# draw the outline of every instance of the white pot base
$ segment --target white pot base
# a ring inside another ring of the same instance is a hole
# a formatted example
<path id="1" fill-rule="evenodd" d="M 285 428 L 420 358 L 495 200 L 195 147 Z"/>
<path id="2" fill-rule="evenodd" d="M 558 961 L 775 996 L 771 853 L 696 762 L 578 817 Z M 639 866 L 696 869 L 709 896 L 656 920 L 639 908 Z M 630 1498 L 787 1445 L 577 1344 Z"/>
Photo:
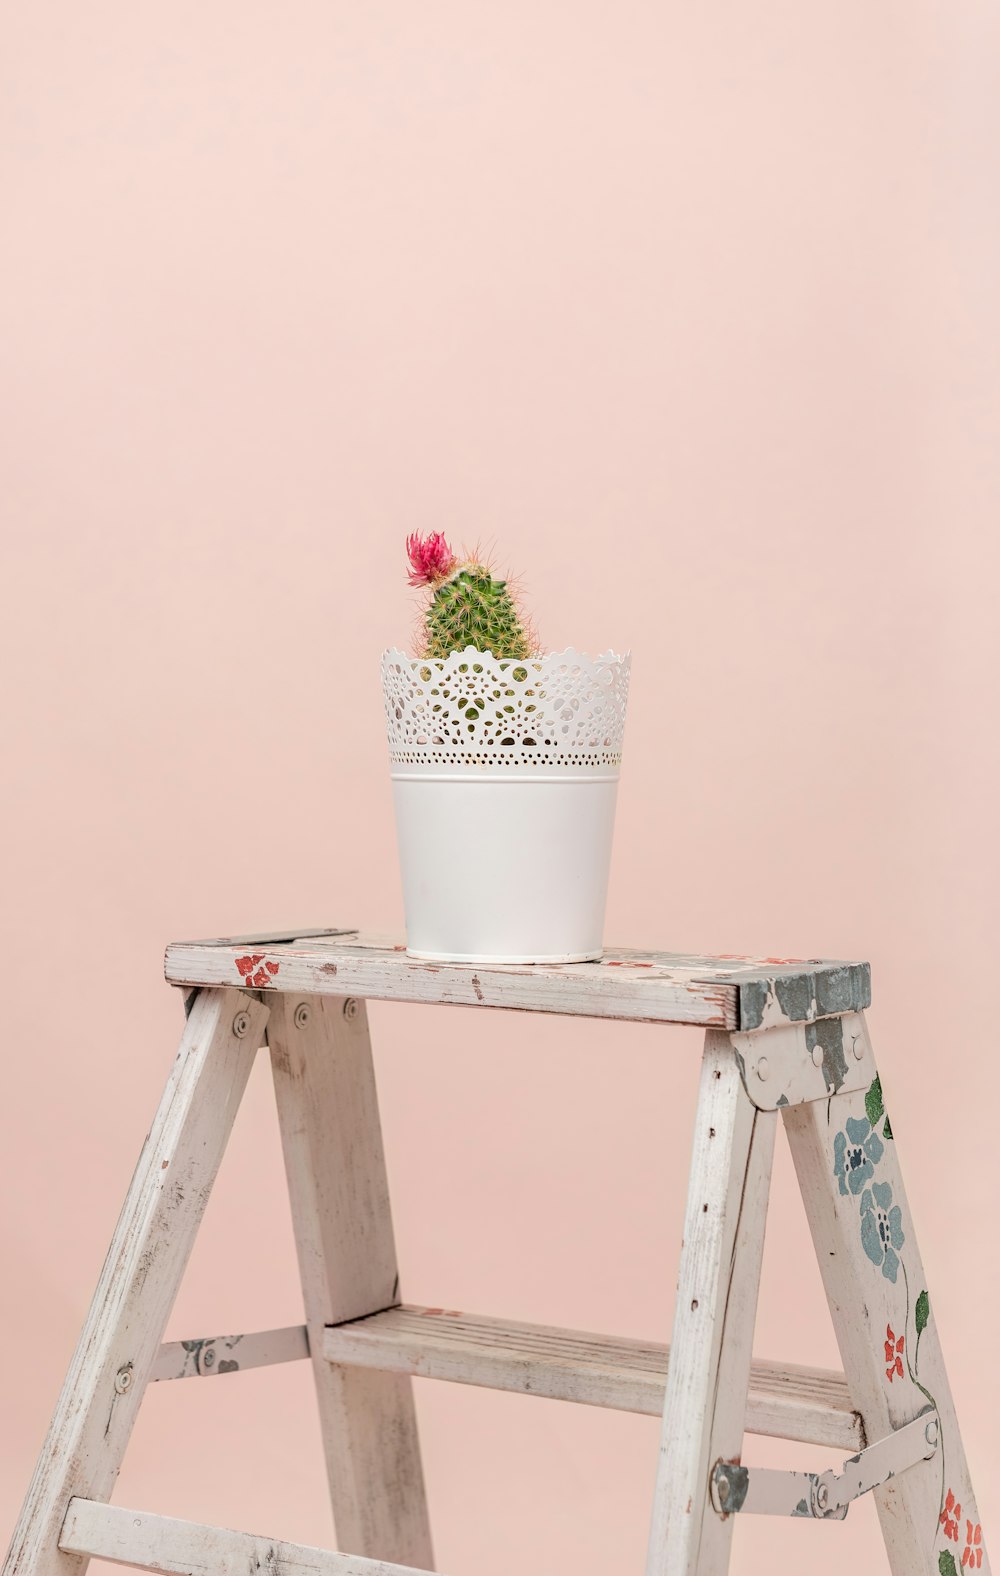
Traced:
<path id="1" fill-rule="evenodd" d="M 408 953 L 425 961 L 512 964 L 584 962 L 600 957 L 617 785 L 612 777 L 583 780 L 573 775 L 562 781 L 510 780 L 498 772 L 474 779 L 394 775 L 393 787 L 399 845 Z"/>
<path id="2" fill-rule="evenodd" d="M 528 955 L 459 954 L 417 950 L 407 947 L 407 956 L 420 960 L 448 963 L 468 963 L 486 965 L 529 965 L 533 964 L 558 965 L 599 961 L 603 955 L 603 949 L 574 954 Z"/>

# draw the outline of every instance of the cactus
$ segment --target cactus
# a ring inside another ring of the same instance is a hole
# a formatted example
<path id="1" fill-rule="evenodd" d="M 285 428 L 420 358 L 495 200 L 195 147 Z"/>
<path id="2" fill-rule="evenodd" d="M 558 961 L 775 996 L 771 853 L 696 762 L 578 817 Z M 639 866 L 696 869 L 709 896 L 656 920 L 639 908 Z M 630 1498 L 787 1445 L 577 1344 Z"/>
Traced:
<path id="1" fill-rule="evenodd" d="M 471 646 L 500 658 L 523 659 L 532 654 L 532 639 L 506 581 L 494 579 L 490 569 L 473 558 L 459 563 L 442 533 L 434 533 L 426 538 L 411 534 L 406 543 L 410 565 L 409 584 L 428 587 L 433 592 L 424 613 L 422 656 L 443 657 Z"/>

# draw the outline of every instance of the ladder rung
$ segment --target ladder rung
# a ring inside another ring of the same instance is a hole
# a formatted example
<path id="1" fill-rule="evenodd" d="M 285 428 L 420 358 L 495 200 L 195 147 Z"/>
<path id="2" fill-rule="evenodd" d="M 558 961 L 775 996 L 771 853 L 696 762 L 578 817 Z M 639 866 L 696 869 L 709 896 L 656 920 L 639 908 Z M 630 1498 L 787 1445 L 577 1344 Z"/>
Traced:
<path id="1" fill-rule="evenodd" d="M 133 1510 L 81 1498 L 71 1499 L 58 1544 L 63 1551 L 175 1576 L 191 1576 L 191 1572 L 279 1572 L 284 1576 L 429 1576 L 408 1567 L 231 1530 Z"/>
<path id="2" fill-rule="evenodd" d="M 434 1378 L 651 1415 L 662 1413 L 669 1349 L 666 1345 L 497 1319 L 434 1308 L 403 1305 L 325 1330 L 324 1354 L 330 1362 Z M 852 1405 L 844 1375 L 830 1371 L 758 1360 L 752 1366 L 746 1431 L 807 1443 L 861 1450 L 865 1443 L 861 1418 Z"/>

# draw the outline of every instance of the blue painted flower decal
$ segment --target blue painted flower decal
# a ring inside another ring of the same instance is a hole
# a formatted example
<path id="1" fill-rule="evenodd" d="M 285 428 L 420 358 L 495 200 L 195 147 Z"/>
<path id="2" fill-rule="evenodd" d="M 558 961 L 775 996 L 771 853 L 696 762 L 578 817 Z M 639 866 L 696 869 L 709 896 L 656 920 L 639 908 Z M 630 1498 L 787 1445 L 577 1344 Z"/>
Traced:
<path id="1" fill-rule="evenodd" d="M 875 1183 L 863 1191 L 861 1202 L 861 1232 L 862 1244 L 867 1255 L 876 1267 L 880 1267 L 884 1276 L 892 1282 L 896 1282 L 900 1262 L 898 1254 L 905 1241 L 901 1223 L 901 1207 L 893 1204 L 891 1184 Z"/>
<path id="2" fill-rule="evenodd" d="M 865 1118 L 848 1117 L 845 1130 L 837 1133 L 834 1140 L 834 1169 L 842 1195 L 859 1194 L 872 1180 L 875 1168 L 884 1153 L 884 1143 L 874 1131 L 871 1122 Z"/>

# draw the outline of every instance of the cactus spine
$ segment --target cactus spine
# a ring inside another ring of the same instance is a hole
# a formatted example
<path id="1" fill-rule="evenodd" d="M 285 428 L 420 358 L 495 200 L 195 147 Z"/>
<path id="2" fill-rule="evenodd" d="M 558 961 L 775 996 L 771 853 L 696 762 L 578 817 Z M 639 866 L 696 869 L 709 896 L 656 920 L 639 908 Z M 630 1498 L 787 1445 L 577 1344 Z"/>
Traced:
<path id="1" fill-rule="evenodd" d="M 494 579 L 489 569 L 473 560 L 459 564 L 440 532 L 425 539 L 411 536 L 406 543 L 411 566 L 410 584 L 429 586 L 433 593 L 424 614 L 424 643 L 421 655 L 442 658 L 471 646 L 480 651 L 490 651 L 497 658 L 523 659 L 532 654 L 532 643 L 506 581 Z"/>

